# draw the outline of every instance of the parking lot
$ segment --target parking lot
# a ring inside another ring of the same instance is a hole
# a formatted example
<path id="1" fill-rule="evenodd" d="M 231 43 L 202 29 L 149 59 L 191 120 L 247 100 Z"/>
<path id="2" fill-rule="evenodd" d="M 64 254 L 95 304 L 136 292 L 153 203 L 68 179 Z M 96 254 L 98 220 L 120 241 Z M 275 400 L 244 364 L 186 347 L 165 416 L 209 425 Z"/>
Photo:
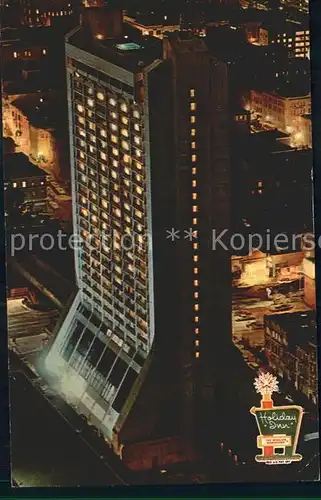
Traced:
<path id="1" fill-rule="evenodd" d="M 253 290 L 247 288 L 243 290 L 238 288 L 234 289 L 232 308 L 232 318 L 233 340 L 239 346 L 241 341 L 249 344 L 249 346 L 259 348 L 264 346 L 264 316 L 268 315 L 310 310 L 303 300 L 301 292 L 294 293 L 287 297 L 281 294 L 276 294 L 273 298 L 268 298 L 268 294 L 257 287 L 257 296 L 253 295 Z M 265 298 L 260 298 L 265 295 Z"/>

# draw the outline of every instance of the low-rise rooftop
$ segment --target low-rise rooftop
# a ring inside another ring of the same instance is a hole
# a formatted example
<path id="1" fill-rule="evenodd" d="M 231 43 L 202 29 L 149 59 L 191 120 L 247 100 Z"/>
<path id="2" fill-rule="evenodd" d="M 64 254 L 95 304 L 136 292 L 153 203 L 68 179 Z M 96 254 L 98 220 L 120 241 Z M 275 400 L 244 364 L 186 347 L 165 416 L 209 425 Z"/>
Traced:
<path id="1" fill-rule="evenodd" d="M 315 311 L 311 311 L 300 311 L 291 313 L 282 313 L 265 316 L 265 320 L 279 326 L 283 331 L 287 333 L 287 338 L 290 349 L 296 346 L 304 348 L 310 343 L 315 344 L 316 342 L 317 331 L 316 320 L 316 315 Z"/>
<path id="2" fill-rule="evenodd" d="M 4 155 L 4 177 L 6 181 L 11 181 L 15 179 L 18 179 L 34 177 L 45 177 L 47 174 L 41 169 L 29 161 L 28 157 L 22 153 L 13 153 Z"/>
<path id="3" fill-rule="evenodd" d="M 23 95 L 14 100 L 11 104 L 17 108 L 20 112 L 28 118 L 29 122 L 36 127 L 45 128 L 52 128 L 54 125 L 54 117 L 56 112 L 56 108 L 52 99 L 53 98 L 49 98 L 41 93 L 33 93 L 35 94 Z"/>

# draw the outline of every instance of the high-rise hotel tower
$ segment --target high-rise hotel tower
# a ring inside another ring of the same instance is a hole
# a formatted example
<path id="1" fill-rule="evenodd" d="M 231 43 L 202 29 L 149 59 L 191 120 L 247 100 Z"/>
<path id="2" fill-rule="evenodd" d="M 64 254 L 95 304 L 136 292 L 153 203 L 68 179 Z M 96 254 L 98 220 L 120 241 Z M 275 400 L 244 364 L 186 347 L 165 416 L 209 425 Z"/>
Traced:
<path id="1" fill-rule="evenodd" d="M 95 425 L 118 450 L 128 441 L 153 439 L 183 433 L 192 436 L 196 418 L 208 413 L 213 403 L 215 365 L 230 337 L 230 269 L 228 252 L 212 251 L 212 229 L 227 228 L 229 203 L 226 107 L 226 68 L 212 58 L 201 40 L 177 33 L 163 43 L 152 37 L 142 37 L 140 33 L 123 24 L 120 15 L 105 8 L 87 8 L 81 26 L 67 36 L 66 47 L 74 230 L 84 241 L 74 252 L 78 292 L 58 332 L 46 360 L 47 369 L 58 376 L 61 390 L 69 401 Z"/>

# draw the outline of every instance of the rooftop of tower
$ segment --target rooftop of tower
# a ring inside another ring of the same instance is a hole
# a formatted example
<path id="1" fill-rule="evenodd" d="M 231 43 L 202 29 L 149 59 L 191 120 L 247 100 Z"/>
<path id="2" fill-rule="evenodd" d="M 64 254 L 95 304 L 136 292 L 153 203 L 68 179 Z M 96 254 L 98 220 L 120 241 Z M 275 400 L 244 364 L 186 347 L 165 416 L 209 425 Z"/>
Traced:
<path id="1" fill-rule="evenodd" d="M 104 60 L 112 63 L 129 71 L 135 72 L 141 70 L 149 65 L 156 60 L 162 58 L 162 41 L 151 36 L 143 36 L 141 31 L 121 21 L 116 28 L 112 27 L 110 31 L 106 25 L 109 22 L 103 17 L 97 21 L 96 19 L 85 22 L 69 34 L 66 38 L 67 43 L 73 46 L 90 53 Z M 103 15 L 104 9 L 96 8 L 96 12 L 101 11 Z"/>

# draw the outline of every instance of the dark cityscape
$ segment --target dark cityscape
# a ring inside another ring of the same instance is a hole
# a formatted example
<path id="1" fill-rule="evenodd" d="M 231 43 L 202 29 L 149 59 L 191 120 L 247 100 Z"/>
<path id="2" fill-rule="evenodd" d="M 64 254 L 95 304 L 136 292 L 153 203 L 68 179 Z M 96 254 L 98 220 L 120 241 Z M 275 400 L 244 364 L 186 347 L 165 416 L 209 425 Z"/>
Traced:
<path id="1" fill-rule="evenodd" d="M 156 485 L 179 485 L 221 483 L 317 481 L 320 475 L 318 405 L 318 376 L 315 266 L 313 164 L 311 110 L 309 1 L 303 0 L 23 0 L 2 0 L 1 50 L 3 170 L 5 213 L 10 412 L 10 445 L 12 485 L 16 487 Z"/>

